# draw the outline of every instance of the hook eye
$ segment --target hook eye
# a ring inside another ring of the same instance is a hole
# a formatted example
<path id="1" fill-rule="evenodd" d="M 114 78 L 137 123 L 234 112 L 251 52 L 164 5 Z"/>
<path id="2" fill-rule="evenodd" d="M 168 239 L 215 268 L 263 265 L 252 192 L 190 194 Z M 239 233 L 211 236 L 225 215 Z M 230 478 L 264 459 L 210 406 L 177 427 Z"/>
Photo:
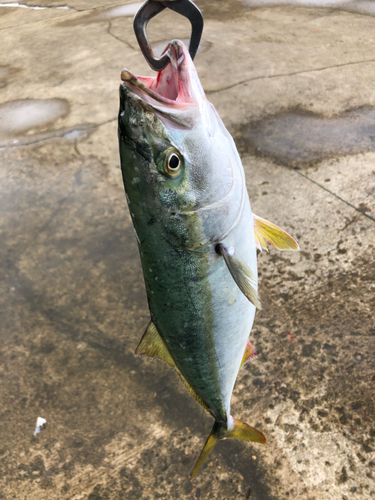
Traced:
<path id="1" fill-rule="evenodd" d="M 134 29 L 139 45 L 144 56 L 151 68 L 156 71 L 161 71 L 170 63 L 169 50 L 159 58 L 155 57 L 148 39 L 146 29 L 148 22 L 154 17 L 166 8 L 168 8 L 184 16 L 190 21 L 192 28 L 192 32 L 189 47 L 189 52 L 193 60 L 198 49 L 203 30 L 203 17 L 201 12 L 197 6 L 190 0 L 147 0 L 140 8 L 136 14 L 134 20 Z"/>

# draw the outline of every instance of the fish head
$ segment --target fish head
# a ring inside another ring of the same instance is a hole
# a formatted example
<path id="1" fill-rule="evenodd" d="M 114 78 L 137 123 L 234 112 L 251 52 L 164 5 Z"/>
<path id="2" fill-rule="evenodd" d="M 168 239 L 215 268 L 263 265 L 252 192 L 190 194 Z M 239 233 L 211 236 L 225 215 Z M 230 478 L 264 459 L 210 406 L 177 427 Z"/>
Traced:
<path id="1" fill-rule="evenodd" d="M 160 221 L 168 240 L 185 248 L 196 250 L 221 240 L 238 224 L 244 204 L 244 176 L 241 162 L 232 138 L 212 105 L 206 97 L 188 50 L 182 42 L 175 40 L 167 47 L 171 63 L 155 77 L 137 77 L 127 70 L 123 70 L 120 91 L 119 133 L 121 164 L 125 187 L 135 227 L 139 218 Z"/>

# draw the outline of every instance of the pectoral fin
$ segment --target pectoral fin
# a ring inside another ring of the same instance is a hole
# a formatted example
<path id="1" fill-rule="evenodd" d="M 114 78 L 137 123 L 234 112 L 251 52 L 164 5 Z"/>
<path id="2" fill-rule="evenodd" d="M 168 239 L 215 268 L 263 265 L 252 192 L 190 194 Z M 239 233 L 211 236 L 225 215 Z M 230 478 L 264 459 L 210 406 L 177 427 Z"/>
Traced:
<path id="1" fill-rule="evenodd" d="M 299 251 L 300 248 L 297 242 L 286 232 L 276 225 L 253 214 L 254 224 L 254 232 L 256 245 L 259 250 L 264 249 L 268 251 L 267 245 L 265 241 L 266 240 L 279 250 L 286 250 Z"/>
<path id="2" fill-rule="evenodd" d="M 165 362 L 172 366 L 177 373 L 184 384 L 189 391 L 200 404 L 207 410 L 209 410 L 207 406 L 190 385 L 181 372 L 175 362 L 163 339 L 159 333 L 154 323 L 151 320 L 135 352 L 135 356 L 145 356 L 151 358 L 155 358 Z"/>
<path id="3" fill-rule="evenodd" d="M 261 309 L 261 305 L 258 296 L 256 288 L 257 284 L 255 276 L 245 262 L 235 256 L 234 248 L 227 248 L 222 244 L 220 243 L 216 245 L 216 252 L 223 256 L 230 272 L 237 285 L 250 302 L 259 309 Z"/>
<path id="4" fill-rule="evenodd" d="M 257 357 L 257 352 L 256 352 L 254 347 L 248 339 L 247 343 L 243 357 L 240 368 L 242 368 L 249 360 L 254 359 Z"/>

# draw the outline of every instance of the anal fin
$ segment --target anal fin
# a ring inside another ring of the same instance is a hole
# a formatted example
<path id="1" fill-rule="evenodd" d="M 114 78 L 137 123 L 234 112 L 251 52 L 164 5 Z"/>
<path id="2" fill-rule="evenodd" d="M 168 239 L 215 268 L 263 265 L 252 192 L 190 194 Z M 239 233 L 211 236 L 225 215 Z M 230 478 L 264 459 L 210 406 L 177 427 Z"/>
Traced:
<path id="1" fill-rule="evenodd" d="M 209 410 L 207 406 L 190 385 L 185 378 L 179 369 L 163 339 L 159 333 L 154 323 L 151 320 L 135 352 L 135 356 L 143 356 L 151 358 L 155 358 L 165 362 L 172 366 L 188 390 L 201 405 L 207 410 Z"/>
<path id="2" fill-rule="evenodd" d="M 286 250 L 299 251 L 300 248 L 297 242 L 285 231 L 276 225 L 253 214 L 254 226 L 254 233 L 256 246 L 260 250 L 264 249 L 268 251 L 267 245 L 265 241 L 266 240 L 279 250 Z"/>
<path id="3" fill-rule="evenodd" d="M 165 362 L 169 364 L 175 369 L 175 363 L 171 355 L 158 331 L 154 323 L 150 321 L 135 352 L 135 356 L 145 356 L 151 358 L 155 358 Z"/>
<path id="4" fill-rule="evenodd" d="M 240 370 L 249 360 L 254 359 L 257 357 L 257 353 L 254 347 L 249 340 L 248 340 L 240 367 Z"/>
<path id="5" fill-rule="evenodd" d="M 217 253 L 223 256 L 229 270 L 234 280 L 241 291 L 253 305 L 261 310 L 261 306 L 256 288 L 257 284 L 256 279 L 251 270 L 243 260 L 235 256 L 234 248 L 226 248 L 222 243 L 218 243 L 215 248 Z"/>

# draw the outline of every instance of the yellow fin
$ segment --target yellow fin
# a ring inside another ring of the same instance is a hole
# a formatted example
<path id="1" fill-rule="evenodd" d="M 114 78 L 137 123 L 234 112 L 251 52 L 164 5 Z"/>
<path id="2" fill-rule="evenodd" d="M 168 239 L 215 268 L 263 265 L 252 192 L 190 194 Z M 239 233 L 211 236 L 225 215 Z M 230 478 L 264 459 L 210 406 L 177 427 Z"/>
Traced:
<path id="1" fill-rule="evenodd" d="M 261 309 L 261 305 L 258 296 L 256 288 L 257 283 L 254 275 L 251 270 L 243 260 L 235 256 L 235 252 L 233 248 L 227 248 L 222 244 L 220 243 L 216 245 L 216 252 L 223 256 L 230 272 L 234 280 L 241 291 L 253 305 L 259 309 Z"/>
<path id="2" fill-rule="evenodd" d="M 155 358 L 165 362 L 169 364 L 175 369 L 175 363 L 171 355 L 158 331 L 154 323 L 150 321 L 135 352 L 135 356 L 145 356 L 151 358 Z"/>
<path id="3" fill-rule="evenodd" d="M 256 245 L 259 250 L 264 249 L 268 251 L 267 245 L 265 239 L 275 247 L 280 250 L 286 250 L 299 251 L 300 248 L 297 242 L 286 232 L 276 225 L 253 214 L 254 224 L 254 232 Z"/>
<path id="4" fill-rule="evenodd" d="M 219 422 L 215 421 L 211 432 L 194 467 L 193 471 L 191 475 L 191 479 L 192 481 L 204 463 L 210 453 L 219 440 L 224 439 L 237 439 L 249 442 L 256 442 L 264 444 L 268 444 L 266 438 L 262 432 L 237 419 L 230 417 L 231 422 L 228 428 Z"/>
<path id="5" fill-rule="evenodd" d="M 255 359 L 257 356 L 257 352 L 256 352 L 254 347 L 248 339 L 247 343 L 243 357 L 241 364 L 240 369 L 251 359 Z"/>
<path id="6" fill-rule="evenodd" d="M 179 369 L 164 341 L 158 331 L 154 323 L 151 320 L 135 352 L 135 356 L 145 356 L 151 358 L 155 358 L 165 362 L 172 366 L 177 373 L 184 384 L 189 391 L 200 404 L 207 410 L 209 410 L 207 406 L 190 385 L 185 378 Z"/>

